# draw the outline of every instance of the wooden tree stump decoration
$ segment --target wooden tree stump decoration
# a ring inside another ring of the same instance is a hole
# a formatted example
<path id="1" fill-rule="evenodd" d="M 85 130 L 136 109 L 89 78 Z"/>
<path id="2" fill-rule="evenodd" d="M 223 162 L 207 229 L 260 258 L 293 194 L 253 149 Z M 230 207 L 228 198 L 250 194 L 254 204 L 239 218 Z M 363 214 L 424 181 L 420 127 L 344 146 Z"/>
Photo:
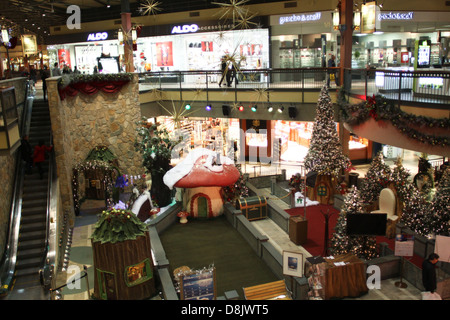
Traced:
<path id="1" fill-rule="evenodd" d="M 102 300 L 140 300 L 150 298 L 156 294 L 155 283 L 153 274 L 154 266 L 151 254 L 151 247 L 149 233 L 145 224 L 140 221 L 131 210 L 113 209 L 108 211 L 104 211 L 96 225 L 91 239 L 93 252 L 94 272 L 94 298 Z"/>
<path id="2" fill-rule="evenodd" d="M 318 175 L 315 183 L 312 200 L 318 201 L 322 204 L 330 205 L 334 203 L 333 195 L 335 194 L 337 181 L 332 175 Z"/>

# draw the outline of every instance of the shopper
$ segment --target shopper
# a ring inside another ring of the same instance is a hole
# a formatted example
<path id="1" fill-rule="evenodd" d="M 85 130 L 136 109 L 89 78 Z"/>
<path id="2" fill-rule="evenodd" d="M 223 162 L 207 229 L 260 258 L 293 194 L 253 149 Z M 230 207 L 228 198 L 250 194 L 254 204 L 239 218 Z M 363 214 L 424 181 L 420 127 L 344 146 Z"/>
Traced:
<path id="1" fill-rule="evenodd" d="M 236 76 L 236 69 L 233 63 L 230 63 L 230 66 L 226 75 L 227 81 L 228 88 L 229 86 L 230 88 L 233 81 L 234 79 L 236 86 L 238 83 Z"/>
<path id="2" fill-rule="evenodd" d="M 38 171 L 40 176 L 40 179 L 43 179 L 43 175 L 44 171 L 42 165 L 42 164 L 45 160 L 45 158 L 46 152 L 50 152 L 52 150 L 53 146 L 47 146 L 45 145 L 43 140 L 40 140 L 38 145 L 34 147 L 33 160 L 33 165 L 38 167 Z"/>
<path id="3" fill-rule="evenodd" d="M 228 72 L 226 56 L 223 56 L 221 62 L 221 79 L 219 83 L 219 87 L 220 87 L 225 78 L 226 80 L 228 76 Z"/>
<path id="4" fill-rule="evenodd" d="M 33 161 L 32 154 L 33 156 L 33 151 L 31 146 L 29 142 L 29 138 L 28 135 L 24 135 L 21 141 L 21 147 L 20 145 L 22 159 L 24 160 L 26 164 L 25 171 L 26 174 L 31 174 L 32 172 Z"/>
<path id="5" fill-rule="evenodd" d="M 330 59 L 328 61 L 327 67 L 329 68 L 328 71 L 327 83 L 327 87 L 330 88 L 330 81 L 332 77 L 335 82 L 337 87 L 338 85 L 338 84 L 336 76 L 336 70 L 331 68 L 336 68 L 335 56 L 333 54 Z"/>
<path id="6" fill-rule="evenodd" d="M 46 79 L 50 77 L 49 72 L 47 66 L 44 66 L 43 70 L 41 70 L 41 78 L 42 82 L 43 96 L 44 101 L 48 100 L 47 99 L 47 88 Z"/>
<path id="7" fill-rule="evenodd" d="M 439 255 L 435 254 L 437 253 L 433 253 L 429 255 L 428 259 L 423 261 L 422 266 L 422 282 L 426 292 L 427 291 L 433 293 L 434 293 L 437 287 L 436 270 L 436 266 L 435 266 L 439 259 Z"/>
<path id="8" fill-rule="evenodd" d="M 37 81 L 37 73 L 35 68 L 33 67 L 35 66 L 30 66 L 30 83 L 32 86 L 34 90 L 35 86 L 35 85 Z"/>
<path id="9" fill-rule="evenodd" d="M 51 76 L 53 77 L 57 76 L 61 76 L 61 71 L 59 67 L 58 68 L 58 63 L 56 62 L 54 63 L 54 67 L 51 71 Z"/>

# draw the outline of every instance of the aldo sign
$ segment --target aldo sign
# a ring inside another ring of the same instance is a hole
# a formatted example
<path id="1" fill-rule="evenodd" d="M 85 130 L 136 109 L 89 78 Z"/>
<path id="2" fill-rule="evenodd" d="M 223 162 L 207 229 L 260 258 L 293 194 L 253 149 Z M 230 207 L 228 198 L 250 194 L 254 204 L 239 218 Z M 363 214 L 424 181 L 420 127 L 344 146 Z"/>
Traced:
<path id="1" fill-rule="evenodd" d="M 87 41 L 95 41 L 106 40 L 108 37 L 108 33 L 106 32 L 99 32 L 97 33 L 90 33 L 88 36 Z"/>
<path id="2" fill-rule="evenodd" d="M 186 25 L 174 26 L 171 32 L 173 34 L 193 33 L 197 32 L 199 29 L 199 28 L 197 24 L 193 24 L 189 25 Z"/>

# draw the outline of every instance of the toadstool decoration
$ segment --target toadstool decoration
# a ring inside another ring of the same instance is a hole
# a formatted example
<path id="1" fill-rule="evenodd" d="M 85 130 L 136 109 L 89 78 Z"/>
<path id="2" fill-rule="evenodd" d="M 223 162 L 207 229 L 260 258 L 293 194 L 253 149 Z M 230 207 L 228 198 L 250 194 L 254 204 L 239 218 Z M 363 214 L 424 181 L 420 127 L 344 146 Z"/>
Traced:
<path id="1" fill-rule="evenodd" d="M 183 194 L 182 198 L 183 204 L 183 210 L 187 211 L 191 217 L 208 218 L 217 216 L 223 213 L 223 199 L 221 193 L 222 187 L 234 184 L 240 178 L 240 172 L 235 166 L 233 160 L 208 149 L 198 148 L 190 151 L 186 158 L 173 168 L 166 173 L 164 177 L 164 182 L 171 190 L 174 187 L 183 189 Z"/>
<path id="2" fill-rule="evenodd" d="M 180 223 L 184 224 L 188 222 L 187 218 L 189 215 L 189 213 L 185 211 L 180 211 L 177 215 L 179 218 L 180 216 Z"/>

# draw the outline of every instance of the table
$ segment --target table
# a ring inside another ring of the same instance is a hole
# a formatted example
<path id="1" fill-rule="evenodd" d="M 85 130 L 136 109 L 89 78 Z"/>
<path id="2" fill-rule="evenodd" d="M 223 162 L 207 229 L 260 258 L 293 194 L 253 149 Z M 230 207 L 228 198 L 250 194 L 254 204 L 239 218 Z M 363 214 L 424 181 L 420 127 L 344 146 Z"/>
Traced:
<path id="1" fill-rule="evenodd" d="M 325 258 L 326 268 L 326 274 L 325 299 L 330 299 L 350 297 L 358 297 L 368 292 L 368 288 L 366 282 L 366 267 L 362 260 L 361 260 L 352 254 L 342 254 L 344 255 L 335 256 L 334 259 Z M 335 262 L 343 262 L 345 265 L 336 266 Z"/>

